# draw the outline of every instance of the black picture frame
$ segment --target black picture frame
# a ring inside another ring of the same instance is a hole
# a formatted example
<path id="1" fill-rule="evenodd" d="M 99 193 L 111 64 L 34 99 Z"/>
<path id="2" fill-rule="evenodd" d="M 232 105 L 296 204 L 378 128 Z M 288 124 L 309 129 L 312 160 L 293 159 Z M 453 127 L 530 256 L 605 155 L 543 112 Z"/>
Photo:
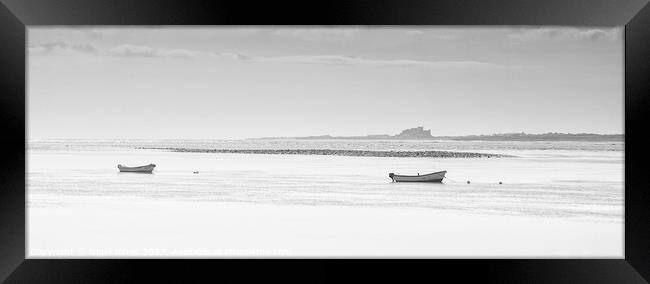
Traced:
<path id="1" fill-rule="evenodd" d="M 286 279 L 299 276 L 299 272 L 307 272 L 309 279 L 335 278 L 337 272 L 355 272 L 381 278 L 405 279 L 413 275 L 425 275 L 431 280 L 442 280 L 445 276 L 457 281 L 470 280 L 477 281 L 545 283 L 645 283 L 650 280 L 650 193 L 648 137 L 645 126 L 650 113 L 644 109 L 650 106 L 650 8 L 646 0 L 549 0 L 545 1 L 467 0 L 425 1 L 419 0 L 355 1 L 247 1 L 77 0 L 0 0 L 0 121 L 2 125 L 3 159 L 0 183 L 0 280 L 23 283 L 44 282 L 69 283 L 86 282 L 123 282 L 131 280 L 156 278 L 168 281 L 199 277 L 216 280 L 228 278 L 244 280 L 253 277 Z M 158 259 L 98 260 L 93 259 L 65 260 L 25 259 L 26 159 L 26 26 L 50 25 L 266 25 L 520 25 L 625 26 L 625 259 L 559 259 L 379 260 L 276 260 L 272 265 L 265 259 L 245 260 L 162 260 Z M 363 267 L 356 264 L 361 261 L 371 265 Z"/>

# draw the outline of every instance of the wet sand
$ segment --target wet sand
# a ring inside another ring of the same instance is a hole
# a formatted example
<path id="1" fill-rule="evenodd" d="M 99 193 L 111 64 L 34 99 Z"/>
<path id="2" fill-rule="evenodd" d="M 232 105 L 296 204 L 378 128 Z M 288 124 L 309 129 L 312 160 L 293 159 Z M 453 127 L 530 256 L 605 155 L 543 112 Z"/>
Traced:
<path id="1" fill-rule="evenodd" d="M 551 257 L 564 258 L 621 258 L 623 249 L 623 223 L 593 222 L 581 220 L 523 216 L 486 216 L 413 208 L 380 208 L 333 206 L 267 205 L 260 204 L 140 200 L 93 198 L 92 200 L 63 206 L 30 208 L 28 228 L 28 258 L 63 257 L 257 257 L 362 257 L 521 258 Z"/>

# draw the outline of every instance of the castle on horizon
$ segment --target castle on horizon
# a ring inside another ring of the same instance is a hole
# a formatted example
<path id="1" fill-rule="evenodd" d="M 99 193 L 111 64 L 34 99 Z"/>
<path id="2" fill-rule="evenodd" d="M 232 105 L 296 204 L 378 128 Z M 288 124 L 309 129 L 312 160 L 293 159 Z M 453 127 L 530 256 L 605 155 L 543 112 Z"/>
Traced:
<path id="1" fill-rule="evenodd" d="M 411 139 L 429 139 L 434 137 L 431 135 L 431 131 L 430 129 L 426 130 L 421 126 L 417 127 L 403 130 L 400 134 L 394 136 L 394 138 Z"/>

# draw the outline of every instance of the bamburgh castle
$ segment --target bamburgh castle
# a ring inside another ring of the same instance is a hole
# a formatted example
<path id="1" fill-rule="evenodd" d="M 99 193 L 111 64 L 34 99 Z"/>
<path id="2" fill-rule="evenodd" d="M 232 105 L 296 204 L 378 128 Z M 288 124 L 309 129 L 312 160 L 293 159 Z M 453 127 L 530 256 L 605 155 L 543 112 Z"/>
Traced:
<path id="1" fill-rule="evenodd" d="M 420 127 L 407 129 L 402 131 L 402 132 L 394 137 L 399 138 L 412 138 L 410 139 L 419 138 L 432 138 L 431 131 L 430 129 L 425 131 L 421 125 Z"/>

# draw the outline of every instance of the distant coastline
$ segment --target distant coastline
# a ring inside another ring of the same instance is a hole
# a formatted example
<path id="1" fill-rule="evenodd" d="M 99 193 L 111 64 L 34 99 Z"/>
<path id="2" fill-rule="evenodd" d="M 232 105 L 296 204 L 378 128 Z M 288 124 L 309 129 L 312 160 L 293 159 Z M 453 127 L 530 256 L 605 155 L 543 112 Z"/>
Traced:
<path id="1" fill-rule="evenodd" d="M 377 135 L 353 136 L 335 136 L 327 135 L 294 137 L 272 137 L 252 138 L 255 139 L 285 139 L 308 140 L 326 140 L 337 139 L 360 140 L 445 140 L 468 141 L 574 141 L 597 142 L 624 142 L 625 138 L 624 134 L 604 134 L 582 133 L 556 133 L 528 134 L 523 132 L 519 133 L 507 133 L 487 135 L 444 136 L 433 136 L 430 129 L 426 130 L 422 126 L 414 128 L 406 129 L 396 135 L 381 134 Z"/>

